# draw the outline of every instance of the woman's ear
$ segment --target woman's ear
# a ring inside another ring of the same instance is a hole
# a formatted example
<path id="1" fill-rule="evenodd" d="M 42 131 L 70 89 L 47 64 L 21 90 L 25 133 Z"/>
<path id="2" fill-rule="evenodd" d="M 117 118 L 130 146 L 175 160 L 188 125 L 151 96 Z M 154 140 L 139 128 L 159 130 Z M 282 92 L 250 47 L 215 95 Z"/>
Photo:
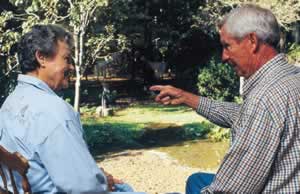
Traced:
<path id="1" fill-rule="evenodd" d="M 40 65 L 40 67 L 44 68 L 45 66 L 46 57 L 43 55 L 42 55 L 40 51 L 36 51 L 35 54 L 36 59 Z"/>

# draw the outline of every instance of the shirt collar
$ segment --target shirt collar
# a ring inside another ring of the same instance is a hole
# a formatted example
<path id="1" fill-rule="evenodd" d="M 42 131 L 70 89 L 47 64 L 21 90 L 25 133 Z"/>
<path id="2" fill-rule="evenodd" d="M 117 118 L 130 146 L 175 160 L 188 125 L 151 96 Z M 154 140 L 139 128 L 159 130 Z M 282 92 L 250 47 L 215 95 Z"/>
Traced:
<path id="1" fill-rule="evenodd" d="M 258 70 L 246 80 L 245 80 L 243 88 L 243 98 L 245 98 L 255 86 L 259 83 L 264 79 L 268 79 L 268 74 L 276 69 L 282 65 L 287 63 L 287 60 L 285 54 L 281 53 L 279 54 L 278 54 L 266 63 Z"/>
<path id="2" fill-rule="evenodd" d="M 31 85 L 40 89 L 50 94 L 52 94 L 56 95 L 56 93 L 43 81 L 33 76 L 21 74 L 19 74 L 18 77 L 18 83 L 23 83 Z"/>

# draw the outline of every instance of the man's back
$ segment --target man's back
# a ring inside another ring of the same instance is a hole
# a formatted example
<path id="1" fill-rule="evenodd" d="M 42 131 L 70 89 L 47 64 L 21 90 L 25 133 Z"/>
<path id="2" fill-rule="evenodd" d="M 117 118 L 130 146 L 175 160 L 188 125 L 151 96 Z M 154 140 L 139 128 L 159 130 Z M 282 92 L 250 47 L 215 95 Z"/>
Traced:
<path id="1" fill-rule="evenodd" d="M 33 192 L 47 192 L 51 193 L 60 191 L 69 192 L 100 192 L 106 190 L 106 181 L 105 177 L 99 169 L 90 154 L 82 137 L 82 130 L 78 113 L 74 112 L 71 106 L 66 103 L 61 99 L 43 82 L 36 78 L 29 76 L 20 75 L 18 85 L 13 93 L 7 99 L 1 108 L 0 137 L 0 144 L 10 151 L 18 151 L 29 161 L 30 167 L 28 174 L 29 181 L 32 187 Z"/>
<path id="2" fill-rule="evenodd" d="M 289 70 L 281 68 L 281 71 L 286 71 L 290 73 L 281 79 L 276 79 L 281 73 L 275 71 L 273 82 L 269 84 L 270 89 L 265 95 L 265 99 L 267 99 L 264 104 L 269 107 L 270 118 L 272 121 L 274 131 L 271 133 L 278 133 L 278 139 L 275 139 L 275 136 L 271 136 L 269 141 L 264 143 L 271 144 L 278 144 L 277 151 L 274 156 L 274 161 L 269 173 L 270 173 L 264 187 L 264 193 L 296 193 L 300 192 L 300 171 L 299 167 L 300 161 L 300 116 L 300 69 L 291 65 Z M 282 67 L 288 67 L 287 65 Z"/>

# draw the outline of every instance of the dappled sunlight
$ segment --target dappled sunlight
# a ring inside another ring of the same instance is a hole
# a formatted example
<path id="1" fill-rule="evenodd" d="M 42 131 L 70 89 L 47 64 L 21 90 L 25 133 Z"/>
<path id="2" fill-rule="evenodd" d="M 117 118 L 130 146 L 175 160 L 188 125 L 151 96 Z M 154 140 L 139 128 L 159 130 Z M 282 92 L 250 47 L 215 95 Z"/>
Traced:
<path id="1" fill-rule="evenodd" d="M 123 121 L 126 120 L 127 122 L 142 123 L 156 122 L 158 121 L 161 123 L 175 123 L 179 125 L 180 125 L 193 122 L 199 122 L 204 121 L 204 118 L 200 116 L 196 113 L 192 109 L 184 107 L 166 107 L 158 106 L 157 108 L 154 106 L 146 106 L 142 107 L 138 106 L 136 107 L 131 107 L 117 111 L 115 113 L 115 117 L 113 116 L 109 118 L 105 118 L 105 120 Z"/>
<path id="2" fill-rule="evenodd" d="M 167 153 L 174 158 L 176 158 L 181 164 L 189 166 L 203 169 L 205 171 L 215 172 L 219 166 L 223 158 L 229 147 L 229 141 L 219 142 L 211 142 L 208 140 L 191 140 L 193 141 L 188 141 L 166 147 L 161 147 L 156 150 L 158 150 Z"/>
<path id="3" fill-rule="evenodd" d="M 148 123 L 144 126 L 147 128 L 152 129 L 160 129 L 171 128 L 178 127 L 178 125 L 173 123 Z"/>

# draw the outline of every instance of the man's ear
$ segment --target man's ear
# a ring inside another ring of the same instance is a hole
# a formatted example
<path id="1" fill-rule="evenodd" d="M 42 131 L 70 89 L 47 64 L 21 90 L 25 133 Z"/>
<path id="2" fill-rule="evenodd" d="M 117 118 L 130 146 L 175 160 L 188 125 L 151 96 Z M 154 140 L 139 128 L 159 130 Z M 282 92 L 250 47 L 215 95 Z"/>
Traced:
<path id="1" fill-rule="evenodd" d="M 44 68 L 45 66 L 46 57 L 43 55 L 42 55 L 40 51 L 36 51 L 35 54 L 36 59 L 40 65 L 41 68 Z"/>
<path id="2" fill-rule="evenodd" d="M 253 33 L 248 34 L 248 39 L 250 44 L 250 48 L 251 52 L 256 53 L 258 51 L 259 45 L 259 40 L 255 32 L 251 32 Z"/>

